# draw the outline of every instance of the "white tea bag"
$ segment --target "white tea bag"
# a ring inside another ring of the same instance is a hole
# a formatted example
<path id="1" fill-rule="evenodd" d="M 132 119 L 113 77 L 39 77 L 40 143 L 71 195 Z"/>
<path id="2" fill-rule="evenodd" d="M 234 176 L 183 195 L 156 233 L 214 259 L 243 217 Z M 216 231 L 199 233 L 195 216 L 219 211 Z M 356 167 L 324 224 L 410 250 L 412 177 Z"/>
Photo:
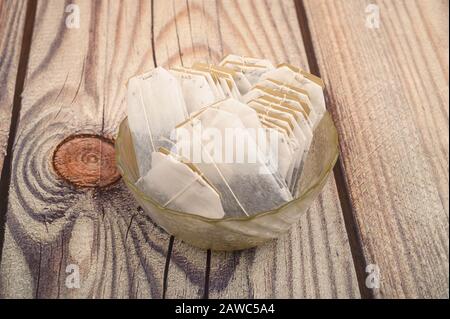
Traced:
<path id="1" fill-rule="evenodd" d="M 264 115 L 276 122 L 280 124 L 280 120 L 284 121 L 283 125 L 288 132 L 289 136 L 294 137 L 299 144 L 306 144 L 307 135 L 310 139 L 312 132 L 310 129 L 307 129 L 305 133 L 298 123 L 294 116 L 282 107 L 277 107 L 276 105 L 268 103 L 266 101 L 258 99 L 251 101 L 247 104 L 259 113 Z M 303 125 L 307 125 L 306 123 Z"/>
<path id="2" fill-rule="evenodd" d="M 282 165 L 287 167 L 286 174 L 282 174 L 285 178 L 287 185 L 289 186 L 291 182 L 294 170 L 299 168 L 303 156 L 304 148 L 304 144 L 299 144 L 299 141 L 293 135 L 292 137 L 292 132 L 289 127 L 286 126 L 286 123 L 282 121 L 278 118 L 274 118 L 267 113 L 263 113 L 260 112 L 261 123 L 266 127 L 272 128 L 277 130 L 283 136 L 283 140 L 279 142 L 280 145 L 285 143 L 289 150 L 289 154 L 282 152 L 286 152 L 284 148 L 280 148 L 278 156 L 279 161 Z M 252 105 L 252 107 L 258 108 L 260 106 Z"/>
<path id="3" fill-rule="evenodd" d="M 152 152 L 152 168 L 142 177 L 136 183 L 139 188 L 158 202 L 161 206 L 178 211 L 190 213 L 209 218 L 218 219 L 223 218 L 225 214 L 221 202 L 220 197 L 216 190 L 197 172 L 192 169 L 189 165 L 178 160 L 175 156 L 165 152 Z"/>
<path id="4" fill-rule="evenodd" d="M 127 94 L 128 114 L 128 120 L 134 144 L 139 171 L 141 176 L 145 175 L 151 167 L 151 156 L 152 152 L 166 146 L 166 141 L 170 136 L 171 132 L 177 124 L 187 118 L 187 112 L 182 93 L 181 88 L 176 78 L 163 68 L 159 67 L 143 75 L 134 77 L 129 81 Z"/>
<path id="5" fill-rule="evenodd" d="M 239 91 L 240 95 L 242 95 L 249 91 L 251 88 L 251 84 L 243 73 L 238 70 L 231 68 L 230 68 L 223 66 L 216 66 L 216 68 L 220 70 L 222 72 L 227 73 L 231 75 Z"/>
<path id="6" fill-rule="evenodd" d="M 285 100 L 284 101 L 278 98 L 274 98 L 273 96 L 261 95 L 261 96 L 251 101 L 257 101 L 277 110 L 290 114 L 293 116 L 304 133 L 308 136 L 312 136 L 312 124 L 309 120 L 306 113 L 303 109 L 298 107 L 295 103 L 291 103 Z"/>
<path id="7" fill-rule="evenodd" d="M 196 75 L 200 75 L 204 77 L 207 81 L 209 85 L 215 96 L 215 100 L 220 100 L 225 98 L 225 96 L 220 86 L 214 79 L 209 72 L 206 72 L 199 70 L 191 68 L 183 67 L 178 67 L 176 68 L 172 68 L 172 70 L 177 70 L 175 71 L 183 72 Z"/>
<path id="8" fill-rule="evenodd" d="M 276 104 L 283 105 L 294 110 L 298 111 L 303 113 L 305 118 L 308 122 L 311 127 L 313 126 L 310 120 L 310 115 L 311 109 L 304 103 L 291 94 L 281 93 L 278 91 L 260 86 L 255 86 L 242 98 L 244 102 L 248 103 L 249 101 L 254 100 L 258 98 L 266 99 L 267 101 L 272 102 Z"/>
<path id="9" fill-rule="evenodd" d="M 256 213 L 273 209 L 292 199 L 292 197 L 280 175 L 268 166 L 268 161 L 259 150 L 257 144 L 240 119 L 234 114 L 214 108 L 206 108 L 191 119 L 177 128 L 182 130 L 178 136 L 178 149 L 184 157 L 187 151 L 191 155 L 195 144 L 201 144 L 202 159 L 200 163 L 195 163 L 221 195 L 224 209 L 227 216 L 234 216 L 251 215 Z M 210 129 L 218 134 L 213 137 L 209 134 L 193 134 L 199 127 L 204 131 Z M 242 143 L 248 147 L 244 148 L 236 146 L 235 142 L 230 144 L 223 140 L 227 138 Z M 190 132 L 191 136 L 187 137 L 186 131 Z M 191 137 L 197 136 L 197 140 Z"/>
<path id="10" fill-rule="evenodd" d="M 275 69 L 273 65 L 269 60 L 265 59 L 260 59 L 229 54 L 218 65 L 230 68 L 234 70 L 243 74 L 247 79 L 251 86 L 255 85 L 259 80 L 263 74 L 271 70 Z"/>
<path id="11" fill-rule="evenodd" d="M 268 73 L 268 69 L 262 66 L 255 65 L 249 66 L 234 62 L 227 62 L 223 64 L 223 66 L 234 70 L 234 71 L 242 73 L 250 84 L 250 86 L 252 86 L 259 82 L 259 81 L 263 74 Z"/>
<path id="12" fill-rule="evenodd" d="M 287 184 L 290 180 L 294 167 L 294 157 L 295 155 L 289 142 L 286 133 L 281 129 L 275 125 L 262 118 L 261 123 L 263 124 L 263 128 L 266 132 L 266 137 L 268 141 L 269 148 L 273 144 L 269 141 L 275 137 L 277 140 L 276 147 L 271 149 L 270 155 L 273 156 L 274 152 L 277 155 L 271 158 L 271 165 L 276 168 L 281 176 L 283 177 Z"/>
<path id="13" fill-rule="evenodd" d="M 152 133 L 149 124 L 149 115 L 142 101 L 139 84 L 137 79 L 131 79 L 128 84 L 127 93 L 127 97 L 128 121 L 133 142 L 140 177 L 150 170 L 151 165 L 151 154 L 154 148 L 153 146 Z"/>
<path id="14" fill-rule="evenodd" d="M 293 97 L 300 102 L 307 113 L 310 120 L 314 127 L 317 125 L 318 120 L 318 116 L 314 107 L 313 107 L 306 90 L 291 85 L 283 84 L 282 82 L 272 79 L 264 79 L 259 82 L 255 87 L 264 87 L 275 91 L 280 93 L 278 94 L 286 94 Z"/>
<path id="15" fill-rule="evenodd" d="M 218 102 L 210 106 L 236 115 L 242 122 L 246 128 L 257 129 L 261 127 L 258 117 L 257 113 L 252 108 L 245 104 L 235 99 L 229 98 L 231 99 L 226 99 Z"/>
<path id="16" fill-rule="evenodd" d="M 309 125 L 305 119 L 303 113 L 289 108 L 285 106 L 269 102 L 261 98 L 249 102 L 249 106 L 262 113 L 274 117 L 274 121 L 282 119 L 291 125 L 293 135 L 298 143 L 299 147 L 296 158 L 296 163 L 293 172 L 293 178 L 288 178 L 287 182 L 289 187 L 297 181 L 295 177 L 302 168 L 304 159 L 306 158 L 312 139 L 312 131 Z"/>
<path id="17" fill-rule="evenodd" d="M 233 77 L 240 93 L 242 95 L 246 94 L 251 88 L 251 84 L 247 78 L 242 72 L 234 70 L 234 75 Z"/>
<path id="18" fill-rule="evenodd" d="M 225 57 L 222 60 L 222 61 L 218 64 L 222 66 L 228 63 L 237 63 L 246 66 L 254 66 L 263 67 L 268 70 L 274 69 L 275 68 L 270 60 L 266 59 L 262 59 L 249 57 L 242 56 L 231 54 L 230 54 Z"/>
<path id="19" fill-rule="evenodd" d="M 323 84 L 320 79 L 310 74 L 300 70 L 294 67 L 284 64 L 285 65 L 280 65 L 277 69 L 270 71 L 264 74 L 261 78 L 262 80 L 267 79 L 273 79 L 281 82 L 286 84 L 298 87 L 307 91 L 311 102 L 317 116 L 316 122 L 321 119 L 326 110 L 325 101 L 323 91 Z"/>
<path id="20" fill-rule="evenodd" d="M 238 99 L 240 99 L 241 95 L 234 80 L 232 75 L 228 73 L 228 71 L 218 66 L 208 64 L 198 63 L 194 63 L 192 67 L 196 69 L 211 73 L 212 76 L 220 83 L 223 90 L 226 96 Z"/>
<path id="21" fill-rule="evenodd" d="M 277 168 L 282 177 L 286 177 L 287 174 L 291 174 L 293 168 L 290 169 L 292 156 L 298 146 L 296 141 L 292 141 L 288 136 L 277 131 L 273 132 L 274 128 L 262 127 L 259 114 L 252 108 L 248 105 L 233 99 L 227 99 L 214 104 L 210 106 L 221 110 L 229 112 L 238 116 L 246 128 L 250 130 L 255 130 L 254 136 L 258 147 L 264 156 L 270 159 L 270 164 Z M 273 143 L 271 139 L 276 139 L 278 143 Z"/>
<path id="22" fill-rule="evenodd" d="M 183 95 L 187 110 L 189 114 L 198 110 L 207 105 L 214 103 L 216 100 L 214 93 L 212 90 L 205 77 L 201 75 L 192 74 L 180 71 L 174 70 L 169 71 L 177 78 L 179 82 L 182 89 Z"/>
<path id="23" fill-rule="evenodd" d="M 207 67 L 214 72 L 215 75 L 221 78 L 229 79 L 228 85 L 233 97 L 239 99 L 243 92 L 247 92 L 251 87 L 251 85 L 245 76 L 241 72 L 222 66 L 214 65 L 194 64 L 201 67 Z"/>

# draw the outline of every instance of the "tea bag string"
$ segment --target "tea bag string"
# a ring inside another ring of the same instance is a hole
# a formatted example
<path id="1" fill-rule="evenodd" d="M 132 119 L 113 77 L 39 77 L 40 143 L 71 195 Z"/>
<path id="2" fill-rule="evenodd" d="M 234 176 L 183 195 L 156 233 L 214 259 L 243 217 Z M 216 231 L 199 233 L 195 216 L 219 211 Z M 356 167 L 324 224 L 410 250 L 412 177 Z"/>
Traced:
<path id="1" fill-rule="evenodd" d="M 214 160 L 214 158 L 207 152 L 205 152 L 209 158 L 214 167 L 217 171 L 220 177 L 221 177 L 225 184 L 227 188 L 228 188 L 239 207 L 240 207 L 246 216 L 250 216 L 238 199 L 237 197 L 228 183 L 225 177 L 222 173 Z M 204 147 L 203 143 L 201 143 L 202 149 L 204 149 Z"/>
<path id="2" fill-rule="evenodd" d="M 173 196 L 165 203 L 164 202 L 163 207 L 166 208 L 171 202 L 175 200 L 187 191 L 191 186 L 193 184 L 199 180 L 205 177 L 203 173 L 199 174 L 200 173 L 195 172 L 195 178 L 189 183 L 179 191 Z M 164 140 L 166 142 L 173 144 L 173 141 L 164 137 L 161 139 Z"/>
<path id="3" fill-rule="evenodd" d="M 163 206 L 163 207 L 167 207 L 171 202 L 175 200 L 180 196 L 186 192 L 191 186 L 193 184 L 203 177 L 203 173 L 202 175 L 200 175 L 196 173 L 196 175 L 194 179 L 188 184 L 184 187 L 167 201 Z"/>
<path id="4" fill-rule="evenodd" d="M 246 66 L 246 61 L 244 56 L 239 55 L 239 57 L 238 55 L 239 59 L 244 66 Z"/>
<path id="5" fill-rule="evenodd" d="M 216 169 L 218 173 L 224 182 L 226 186 L 230 191 L 233 197 L 236 201 L 238 205 L 242 210 L 246 216 L 250 216 L 243 206 L 240 202 L 230 186 L 226 180 L 225 175 L 224 177 L 222 173 L 220 170 L 214 160 L 210 157 L 210 161 L 211 160 L 213 165 Z M 209 157 L 210 156 L 211 155 L 207 153 Z M 203 145 L 202 146 L 203 148 Z"/>
<path id="6" fill-rule="evenodd" d="M 220 176 L 236 201 L 238 205 L 242 210 L 246 216 L 250 216 L 240 202 L 220 170 L 214 160 L 208 152 L 205 152 L 208 156 L 215 169 L 216 169 L 219 175 Z M 192 184 L 196 182 L 203 176 L 204 176 L 202 172 L 201 176 L 200 174 L 196 174 L 197 176 L 192 182 L 187 185 L 176 194 L 170 200 L 164 204 L 164 208 L 168 205 L 174 200 L 180 196 L 189 189 L 189 188 Z M 206 149 L 205 148 L 202 142 L 200 141 L 202 149 Z"/>

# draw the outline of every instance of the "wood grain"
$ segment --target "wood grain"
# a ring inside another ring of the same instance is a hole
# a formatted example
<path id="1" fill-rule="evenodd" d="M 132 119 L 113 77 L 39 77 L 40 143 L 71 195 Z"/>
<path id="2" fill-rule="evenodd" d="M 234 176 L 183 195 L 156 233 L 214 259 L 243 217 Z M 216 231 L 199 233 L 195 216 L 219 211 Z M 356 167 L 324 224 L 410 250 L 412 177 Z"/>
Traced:
<path id="1" fill-rule="evenodd" d="M 306 0 L 305 5 L 319 67 L 328 88 L 330 105 L 339 131 L 344 171 L 367 264 L 377 264 L 381 276 L 380 289 L 373 290 L 376 297 L 422 297 L 449 297 L 448 186 L 449 130 L 448 49 L 448 1 L 369 1 L 379 6 L 381 22 L 379 30 L 365 27 L 367 1 L 316 1 Z"/>
<path id="2" fill-rule="evenodd" d="M 204 33 L 207 26 L 203 17 L 203 3 L 199 2 L 179 1 L 154 1 L 154 18 L 153 22 L 155 49 L 155 60 L 157 64 L 166 68 L 182 65 L 189 66 L 196 61 L 210 62 L 207 44 L 202 41 L 206 38 L 202 36 L 196 38 L 195 29 L 196 25 L 202 25 Z M 195 248 L 175 238 L 170 260 L 167 278 L 166 298 L 174 299 L 181 298 L 202 298 L 205 294 L 206 251 Z"/>
<path id="3" fill-rule="evenodd" d="M 9 133 L 15 87 L 19 63 L 21 49 L 23 30 L 25 21 L 27 1 L 22 0 L 16 1 L 4 0 L 0 0 L 0 86 L 1 90 L 0 99 L 0 172 L 2 167 L 6 149 Z"/>
<path id="4" fill-rule="evenodd" d="M 289 234 L 278 240 L 256 249 L 233 253 L 212 252 L 210 268 L 209 298 L 296 297 L 360 297 L 334 181 L 331 178 L 320 198 Z M 268 58 L 276 62 L 290 62 L 308 69 L 293 1 L 188 1 L 155 2 L 155 48 L 158 65 L 169 66 L 183 64 L 188 66 L 194 61 L 216 62 L 229 53 Z M 175 241 L 168 277 L 167 296 L 173 298 L 187 298 L 201 295 L 203 272 L 206 256 L 204 252 Z"/>
<path id="5" fill-rule="evenodd" d="M 17 136 L 15 143 L 6 230 L 0 274 L 0 297 L 91 297 L 95 298 L 118 297 L 161 297 L 164 292 L 164 270 L 169 257 L 165 296 L 169 298 L 196 298 L 204 296 L 206 253 L 176 240 L 168 255 L 169 236 L 156 226 L 139 209 L 122 182 L 106 188 L 78 189 L 58 178 L 51 168 L 50 161 L 54 148 L 66 137 L 75 134 L 96 134 L 113 138 L 125 111 L 124 98 L 126 80 L 133 75 L 160 65 L 189 64 L 197 60 L 216 62 L 225 54 L 232 53 L 269 58 L 277 62 L 287 61 L 308 69 L 294 5 L 291 1 L 153 1 L 149 2 L 111 1 L 76 1 L 82 12 L 80 29 L 68 29 L 65 25 L 65 2 L 55 1 L 39 1 Z M 212 253 L 210 265 L 209 297 L 360 297 L 334 180 L 330 179 L 321 196 L 289 234 L 260 248 L 236 253 Z M 79 266 L 81 285 L 80 289 L 68 289 L 66 267 L 71 265 Z"/>
<path id="6" fill-rule="evenodd" d="M 21 114 L 15 142 L 5 237 L 0 274 L 0 297 L 72 298 L 76 297 L 95 298 L 162 297 L 163 279 L 169 237 L 138 209 L 137 205 L 121 181 L 107 188 L 78 189 L 57 177 L 51 166 L 51 157 L 56 146 L 65 138 L 74 134 L 96 134 L 107 137 L 113 137 L 125 112 L 124 98 L 126 81 L 130 77 L 153 67 L 151 39 L 151 6 L 149 2 L 111 1 L 39 1 L 22 104 Z M 80 29 L 67 29 L 65 8 L 70 2 L 79 5 L 81 14 Z M 80 288 L 70 288 L 66 284 L 71 265 L 79 266 Z"/>

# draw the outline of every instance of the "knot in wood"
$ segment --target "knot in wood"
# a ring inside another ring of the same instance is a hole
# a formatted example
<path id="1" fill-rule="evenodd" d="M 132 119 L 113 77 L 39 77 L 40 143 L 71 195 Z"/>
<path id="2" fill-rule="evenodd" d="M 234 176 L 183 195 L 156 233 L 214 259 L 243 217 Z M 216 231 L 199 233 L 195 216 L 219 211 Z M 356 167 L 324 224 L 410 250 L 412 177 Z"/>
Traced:
<path id="1" fill-rule="evenodd" d="M 113 141 L 101 136 L 84 134 L 71 136 L 62 141 L 56 148 L 53 155 L 53 167 L 59 176 L 68 182 L 78 187 L 104 187 L 114 183 L 121 177 L 116 166 L 114 145 Z"/>

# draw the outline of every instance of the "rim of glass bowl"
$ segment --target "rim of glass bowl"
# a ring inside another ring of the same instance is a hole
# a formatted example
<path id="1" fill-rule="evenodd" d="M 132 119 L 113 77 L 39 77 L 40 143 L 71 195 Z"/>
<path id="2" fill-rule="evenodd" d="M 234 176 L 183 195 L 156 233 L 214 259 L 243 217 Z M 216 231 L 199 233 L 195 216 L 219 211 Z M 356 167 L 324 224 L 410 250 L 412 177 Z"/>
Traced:
<path id="1" fill-rule="evenodd" d="M 145 194 L 136 187 L 133 182 L 125 173 L 125 171 L 122 166 L 122 160 L 119 153 L 119 149 L 118 145 L 122 142 L 123 128 L 124 122 L 128 120 L 128 117 L 125 117 L 120 124 L 119 131 L 115 144 L 115 154 L 116 164 L 120 171 L 122 177 L 124 181 L 134 192 L 138 194 L 140 198 L 151 203 L 159 209 L 173 215 L 197 219 L 205 222 L 212 223 L 227 221 L 247 221 L 269 215 L 278 213 L 286 207 L 304 199 L 311 192 L 324 182 L 336 163 L 339 156 L 338 139 L 337 131 L 330 114 L 327 111 L 324 116 L 330 116 L 331 130 L 330 134 L 333 134 L 333 136 L 335 152 L 333 159 L 328 165 L 319 178 L 318 181 L 306 189 L 302 194 L 290 201 L 272 210 L 259 212 L 250 216 L 234 217 L 226 217 L 219 219 L 205 217 L 191 213 L 174 210 L 162 206 L 148 195 Z"/>

